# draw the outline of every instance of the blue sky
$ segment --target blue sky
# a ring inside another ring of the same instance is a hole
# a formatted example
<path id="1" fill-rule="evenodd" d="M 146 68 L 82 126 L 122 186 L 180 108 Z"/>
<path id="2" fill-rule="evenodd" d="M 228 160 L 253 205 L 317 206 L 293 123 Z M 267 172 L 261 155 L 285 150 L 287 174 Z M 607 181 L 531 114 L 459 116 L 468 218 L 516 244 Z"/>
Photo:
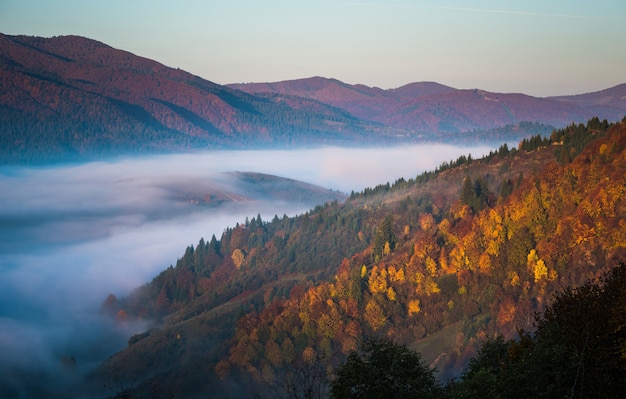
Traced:
<path id="1" fill-rule="evenodd" d="M 45 37 L 72 34 L 93 38 L 115 47 L 185 70 L 217 83 L 264 82 L 316 76 L 333 77 L 348 83 L 391 88 L 418 81 L 433 81 L 459 88 L 479 88 L 499 92 L 520 92 L 540 96 L 583 93 L 602 89 L 626 82 L 626 0 L 568 1 L 557 0 L 543 1 L 366 0 L 362 1 L 322 0 L 308 1 L 290 0 L 215 0 L 119 0 L 97 1 L 73 0 L 0 0 L 0 32 L 7 34 L 25 34 Z"/>

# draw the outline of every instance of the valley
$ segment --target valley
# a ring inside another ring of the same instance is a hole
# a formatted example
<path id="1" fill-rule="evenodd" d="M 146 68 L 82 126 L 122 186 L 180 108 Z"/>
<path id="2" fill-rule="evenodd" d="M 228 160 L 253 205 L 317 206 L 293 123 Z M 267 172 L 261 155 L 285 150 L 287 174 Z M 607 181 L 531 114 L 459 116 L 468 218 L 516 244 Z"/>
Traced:
<path id="1" fill-rule="evenodd" d="M 328 149 L 293 151 L 232 151 L 150 157 L 136 157 L 98 162 L 40 167 L 0 166 L 1 211 L 0 216 L 0 303 L 3 359 L 0 363 L 0 374 L 6 395 L 35 387 L 49 396 L 80 379 L 100 362 L 126 346 L 130 337 L 160 325 L 159 319 L 129 320 L 121 324 L 101 314 L 102 301 L 110 294 L 122 298 L 160 273 L 181 256 L 181 248 L 197 244 L 202 236 L 208 245 L 212 236 L 221 237 L 224 231 L 262 216 L 265 221 L 302 214 L 327 201 L 344 203 L 350 191 L 400 176 L 410 177 L 416 170 L 423 170 L 455 158 L 469 150 L 477 155 L 489 150 L 485 147 L 457 147 L 438 145 L 376 150 Z M 235 316 L 253 295 L 246 294 L 216 307 L 210 315 L 218 320 Z M 307 277 L 314 278 L 318 272 L 311 271 L 296 276 L 288 275 L 274 281 L 277 289 Z M 71 357 L 76 361 L 76 370 L 68 375 L 60 365 L 61 359 Z M 206 308 L 198 302 L 186 310 L 190 315 Z M 210 325 L 233 325 L 234 319 L 227 323 L 215 322 Z"/>
<path id="2" fill-rule="evenodd" d="M 275 377 L 306 353 L 312 353 L 333 369 L 366 338 L 384 337 L 422 352 L 426 364 L 437 369 L 442 383 L 457 375 L 478 352 L 483 341 L 500 335 L 513 340 L 521 330 L 533 330 L 534 314 L 549 305 L 551 296 L 565 286 L 576 286 L 611 269 L 624 255 L 623 239 L 623 155 L 607 157 L 607 151 L 622 155 L 625 133 L 623 122 L 610 127 L 596 120 L 555 132 L 552 139 L 527 140 L 514 150 L 503 147 L 479 160 L 464 156 L 418 176 L 354 193 L 343 203 L 328 203 L 295 218 L 253 219 L 247 223 L 225 231 L 220 240 L 202 241 L 188 248 L 176 264 L 128 297 L 117 301 L 112 313 L 123 311 L 131 318 L 162 318 L 161 327 L 131 338 L 127 349 L 107 360 L 93 378 L 109 378 L 113 369 L 127 377 L 126 383 L 145 393 L 153 379 L 137 382 L 157 369 L 162 388 L 185 396 L 211 392 L 220 397 L 270 391 Z"/>

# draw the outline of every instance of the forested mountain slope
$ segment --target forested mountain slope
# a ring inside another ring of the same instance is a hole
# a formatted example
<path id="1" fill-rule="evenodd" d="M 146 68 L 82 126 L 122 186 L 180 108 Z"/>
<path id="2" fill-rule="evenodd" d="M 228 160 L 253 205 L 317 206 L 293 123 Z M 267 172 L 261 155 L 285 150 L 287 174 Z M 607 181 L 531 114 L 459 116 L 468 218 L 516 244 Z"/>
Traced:
<path id="1" fill-rule="evenodd" d="M 370 255 L 374 262 L 364 262 L 363 257 L 344 260 L 332 281 L 315 286 L 298 297 L 290 299 L 258 315 L 250 314 L 239 323 L 236 345 L 231 349 L 228 362 L 258 374 L 258 379 L 266 378 L 276 366 L 275 359 L 267 356 L 268 345 L 280 340 L 294 342 L 296 355 L 308 347 L 324 357 L 332 359 L 356 348 L 357 341 L 368 336 L 386 336 L 419 349 L 446 376 L 449 371 L 459 370 L 474 352 L 481 340 L 498 333 L 511 338 L 518 328 L 531 329 L 535 312 L 543 310 L 551 295 L 561 287 L 578 285 L 624 256 L 626 217 L 624 178 L 626 170 L 626 130 L 620 125 L 611 129 L 607 136 L 592 142 L 570 163 L 547 162 L 540 168 L 530 169 L 513 184 L 517 186 L 508 196 L 496 199 L 484 194 L 490 189 L 485 169 L 475 178 L 468 176 L 460 190 L 460 200 L 445 208 L 432 204 L 432 210 L 419 213 L 416 224 L 389 204 L 386 219 L 380 224 L 371 246 L 361 255 Z M 573 126 L 554 135 L 559 141 L 564 134 L 564 144 L 537 148 L 534 153 L 575 153 L 575 142 L 600 132 Z M 503 170 L 511 167 L 511 162 L 505 159 L 497 166 Z M 262 329 L 268 332 L 263 343 L 259 333 Z M 500 193 L 509 191 L 506 184 L 500 184 Z M 381 235 L 388 239 L 376 240 Z"/>
<path id="2" fill-rule="evenodd" d="M 360 121 L 344 112 L 316 101 L 286 96 L 267 96 L 262 98 L 222 86 L 190 74 L 83 37 L 63 36 L 50 38 L 0 35 L 0 162 L 45 162 L 69 159 L 88 159 L 99 156 L 215 148 L 318 144 L 358 139 L 368 142 L 379 127 Z"/>
<path id="3" fill-rule="evenodd" d="M 408 181 L 403 179 L 353 194 L 345 203 L 328 203 L 296 218 L 276 217 L 270 223 L 257 218 L 225 231 L 221 239 L 201 240 L 197 246 L 188 248 L 177 264 L 125 299 L 109 297 L 102 307 L 121 321 L 134 318 L 164 320 L 158 328 L 131 338 L 128 348 L 107 360 L 93 378 L 124 379 L 127 387 L 137 385 L 136 395 L 147 393 L 156 380 L 165 391 L 184 396 L 200 395 L 237 396 L 252 386 L 268 388 L 282 372 L 300 359 L 321 359 L 332 369 L 366 337 L 385 337 L 419 350 L 430 365 L 438 367 L 441 380 L 458 374 L 480 347 L 482 340 L 499 334 L 513 338 L 519 328 L 533 330 L 534 314 L 544 309 L 553 294 L 565 286 L 576 286 L 608 269 L 626 255 L 626 121 L 612 126 L 593 118 L 587 125 L 574 125 L 553 132 L 551 139 L 536 137 L 522 142 L 519 149 L 509 150 L 505 145 L 480 161 L 464 157 Z"/>
<path id="4" fill-rule="evenodd" d="M 37 163 L 90 160 L 112 156 L 223 148 L 254 148 L 334 145 L 368 146 L 431 141 L 456 142 L 469 139 L 491 142 L 516 141 L 531 134 L 544 133 L 553 126 L 561 127 L 572 121 L 583 122 L 595 115 L 616 122 L 626 111 L 624 101 L 626 86 L 622 85 L 595 93 L 557 98 L 538 98 L 522 94 L 492 93 L 477 89 L 460 90 L 432 82 L 418 82 L 387 90 L 360 85 L 350 85 L 336 80 L 319 77 L 274 83 L 221 85 L 90 39 L 76 36 L 60 36 L 49 38 L 0 34 L 0 163 Z"/>

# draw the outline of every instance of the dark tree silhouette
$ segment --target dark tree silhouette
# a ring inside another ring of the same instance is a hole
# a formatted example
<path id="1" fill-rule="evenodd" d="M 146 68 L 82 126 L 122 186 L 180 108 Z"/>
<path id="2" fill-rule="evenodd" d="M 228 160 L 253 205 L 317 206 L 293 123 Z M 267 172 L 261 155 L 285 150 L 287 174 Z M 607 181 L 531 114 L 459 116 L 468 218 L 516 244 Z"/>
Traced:
<path id="1" fill-rule="evenodd" d="M 433 371 L 422 363 L 420 354 L 407 348 L 389 341 L 376 339 L 366 341 L 359 352 L 351 352 L 346 362 L 337 369 L 335 378 L 331 383 L 331 398 L 338 399 L 344 399 L 357 398 L 361 399 L 408 398 L 429 398 L 436 397 L 440 390 Z"/>

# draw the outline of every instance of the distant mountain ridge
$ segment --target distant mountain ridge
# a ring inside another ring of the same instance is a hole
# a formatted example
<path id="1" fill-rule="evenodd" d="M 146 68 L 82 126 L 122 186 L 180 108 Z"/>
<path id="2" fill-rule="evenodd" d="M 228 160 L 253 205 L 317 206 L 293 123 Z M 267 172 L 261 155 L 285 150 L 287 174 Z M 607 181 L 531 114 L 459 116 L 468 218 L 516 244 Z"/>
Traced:
<path id="1" fill-rule="evenodd" d="M 487 130 L 524 121 L 532 121 L 554 126 L 561 127 L 573 121 L 583 122 L 597 115 L 600 119 L 619 120 L 626 112 L 626 84 L 593 93 L 570 96 L 539 98 L 517 93 L 494 93 L 478 89 L 460 90 L 433 82 L 423 82 L 411 83 L 395 89 L 386 90 L 359 85 L 349 85 L 335 79 L 311 78 L 269 83 L 229 84 L 231 88 L 258 95 L 263 93 L 286 94 L 313 99 L 340 108 L 360 119 L 383 124 L 390 127 L 429 134 L 444 132 L 454 132 L 458 133 L 475 130 Z"/>
<path id="2" fill-rule="evenodd" d="M 623 114 L 626 107 L 626 83 L 624 83 L 613 87 L 599 91 L 590 93 L 568 96 L 550 97 L 553 99 L 572 103 L 591 110 L 597 110 L 598 113 L 607 113 L 614 112 L 614 115 L 618 115 Z"/>
<path id="3" fill-rule="evenodd" d="M 86 38 L 70 36 L 48 38 L 0 35 L 0 138 L 1 158 L 6 161 L 38 161 L 75 155 L 86 157 L 124 153 L 178 151 L 199 148 L 229 148 L 263 146 L 278 146 L 293 143 L 302 145 L 356 140 L 379 128 L 360 121 L 330 106 L 302 98 L 291 98 L 284 96 L 256 96 L 215 84 L 204 79 Z"/>
<path id="4" fill-rule="evenodd" d="M 159 63 L 87 38 L 75 36 L 61 36 L 49 38 L 0 35 L 0 163 L 46 162 L 73 159 L 90 159 L 114 155 L 224 148 L 244 148 L 337 145 L 364 146 L 463 139 L 466 132 L 473 132 L 471 139 L 490 140 L 490 130 L 511 126 L 511 142 L 529 133 L 519 129 L 519 123 L 526 121 L 546 125 L 545 130 L 575 122 L 583 122 L 594 116 L 614 122 L 626 114 L 626 84 L 599 92 L 566 97 L 537 98 L 521 94 L 500 94 L 477 90 L 460 90 L 432 82 L 418 82 L 388 90 L 319 77 L 272 83 L 219 85 L 184 71 L 167 67 Z"/>

